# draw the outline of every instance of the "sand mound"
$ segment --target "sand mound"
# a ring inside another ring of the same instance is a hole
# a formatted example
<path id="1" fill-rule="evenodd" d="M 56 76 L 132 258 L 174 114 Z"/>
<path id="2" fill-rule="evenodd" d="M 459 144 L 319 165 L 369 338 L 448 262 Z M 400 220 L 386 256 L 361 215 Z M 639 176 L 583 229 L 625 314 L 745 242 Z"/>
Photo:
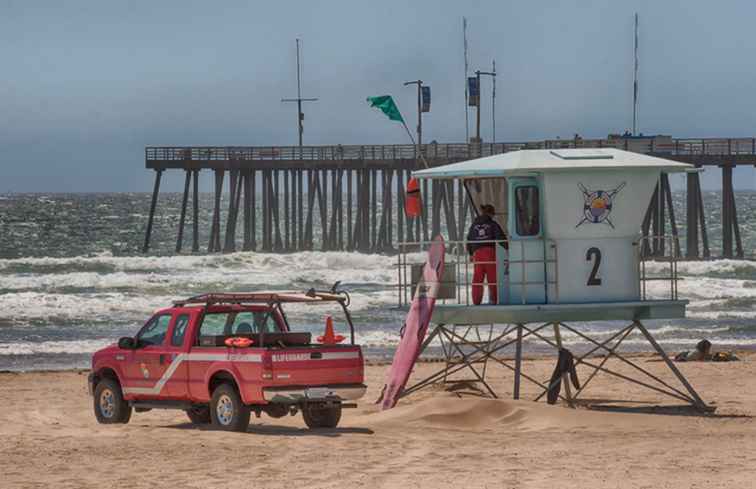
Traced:
<path id="1" fill-rule="evenodd" d="M 601 432 L 642 430 L 661 426 L 665 421 L 664 416 L 602 412 L 546 405 L 529 401 L 519 401 L 476 398 L 461 398 L 451 395 L 436 395 L 421 401 L 399 405 L 393 409 L 363 414 L 357 422 L 380 429 L 404 429 L 408 427 L 421 428 L 439 428 L 472 432 L 504 428 L 509 432 L 550 431 L 597 431 Z"/>
<path id="2" fill-rule="evenodd" d="M 487 399 L 461 399 L 455 396 L 436 396 L 416 403 L 400 405 L 391 410 L 378 412 L 364 416 L 363 419 L 370 424 L 385 427 L 401 427 L 409 425 L 419 426 L 426 425 L 465 430 L 476 430 L 494 425 L 509 424 L 514 425 L 522 423 L 526 419 L 527 411 L 518 402 Z"/>

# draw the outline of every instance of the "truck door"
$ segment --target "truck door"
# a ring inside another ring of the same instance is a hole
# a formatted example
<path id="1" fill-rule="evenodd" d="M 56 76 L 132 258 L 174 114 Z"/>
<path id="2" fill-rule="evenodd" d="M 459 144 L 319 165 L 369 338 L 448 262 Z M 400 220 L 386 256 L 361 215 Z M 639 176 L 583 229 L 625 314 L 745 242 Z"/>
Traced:
<path id="1" fill-rule="evenodd" d="M 184 399 L 188 394 L 188 378 L 189 362 L 185 360 L 183 354 L 189 351 L 188 341 L 190 342 L 188 330 L 191 322 L 191 316 L 189 312 L 177 311 L 164 346 L 164 351 L 160 356 L 159 360 L 165 372 L 166 381 L 160 394 L 160 398 L 173 399 Z"/>
<path id="2" fill-rule="evenodd" d="M 162 378 L 167 368 L 166 364 L 161 362 L 161 356 L 166 355 L 165 344 L 168 340 L 167 335 L 173 317 L 171 313 L 157 315 L 149 320 L 136 336 L 138 347 L 134 350 L 132 360 L 126 369 L 128 383 L 123 393 L 135 395 L 140 398 L 148 398 L 153 399 L 159 396 L 165 382 Z"/>

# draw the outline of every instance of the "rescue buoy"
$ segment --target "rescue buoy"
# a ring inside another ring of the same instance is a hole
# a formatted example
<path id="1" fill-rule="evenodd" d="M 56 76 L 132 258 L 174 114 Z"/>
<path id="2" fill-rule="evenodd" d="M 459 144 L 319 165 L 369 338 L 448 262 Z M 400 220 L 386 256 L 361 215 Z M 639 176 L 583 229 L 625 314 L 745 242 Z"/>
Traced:
<path id="1" fill-rule="evenodd" d="M 405 205 L 405 212 L 408 217 L 419 217 L 422 212 L 422 203 L 420 189 L 418 180 L 412 176 L 408 182 L 406 190 Z"/>
<path id="2" fill-rule="evenodd" d="M 250 346 L 255 342 L 251 338 L 239 337 L 228 337 L 224 342 L 226 346 L 234 348 L 245 348 Z"/>
<path id="3" fill-rule="evenodd" d="M 326 318 L 326 323 L 324 335 L 317 338 L 318 343 L 329 345 L 340 343 L 345 340 L 345 336 L 341 335 L 337 335 L 334 333 L 333 320 L 329 314 Z"/>

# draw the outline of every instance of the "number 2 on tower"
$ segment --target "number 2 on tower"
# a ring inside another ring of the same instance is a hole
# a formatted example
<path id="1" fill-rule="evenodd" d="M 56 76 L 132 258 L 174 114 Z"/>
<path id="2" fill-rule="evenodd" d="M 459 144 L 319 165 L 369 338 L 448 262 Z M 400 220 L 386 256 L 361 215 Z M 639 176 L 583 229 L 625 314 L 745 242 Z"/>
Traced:
<path id="1" fill-rule="evenodd" d="M 597 247 L 592 247 L 587 250 L 586 255 L 586 261 L 593 261 L 593 266 L 587 282 L 587 286 L 600 286 L 602 283 L 602 279 L 597 277 L 599 269 L 601 262 L 601 252 Z"/>

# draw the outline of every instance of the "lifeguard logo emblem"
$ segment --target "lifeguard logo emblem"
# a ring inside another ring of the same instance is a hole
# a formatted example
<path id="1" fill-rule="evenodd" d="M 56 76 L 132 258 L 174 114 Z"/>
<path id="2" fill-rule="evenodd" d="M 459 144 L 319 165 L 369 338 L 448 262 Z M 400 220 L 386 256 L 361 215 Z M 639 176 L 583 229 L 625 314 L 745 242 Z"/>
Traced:
<path id="1" fill-rule="evenodd" d="M 613 199 L 622 189 L 627 184 L 623 181 L 619 186 L 612 190 L 607 191 L 603 190 L 588 190 L 581 182 L 578 185 L 584 196 L 583 214 L 582 218 L 576 226 L 576 228 L 586 223 L 605 223 L 614 228 L 613 222 L 609 219 L 613 206 Z"/>

